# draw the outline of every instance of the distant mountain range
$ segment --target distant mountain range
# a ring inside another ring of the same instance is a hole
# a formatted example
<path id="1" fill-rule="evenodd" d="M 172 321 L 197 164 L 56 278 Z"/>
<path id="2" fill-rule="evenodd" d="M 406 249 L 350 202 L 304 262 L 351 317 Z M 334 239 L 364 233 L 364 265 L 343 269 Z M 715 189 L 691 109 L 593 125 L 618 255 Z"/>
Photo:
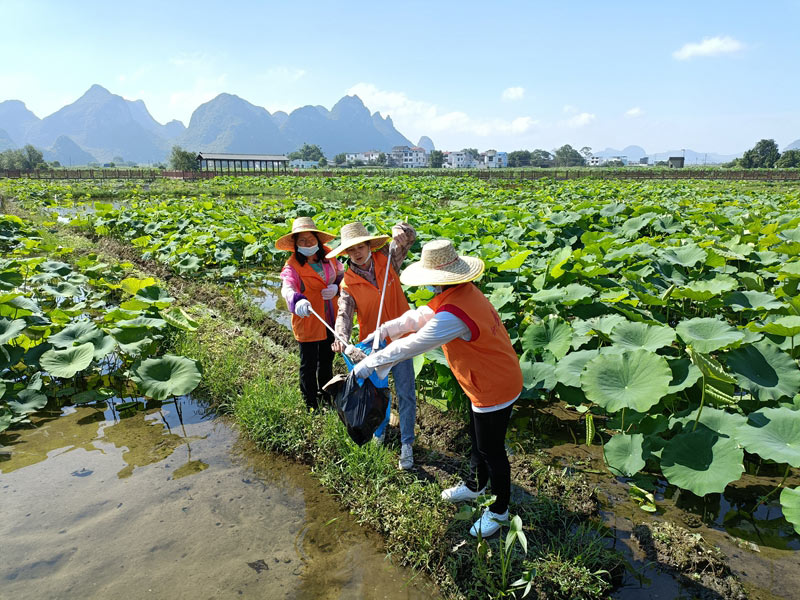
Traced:
<path id="1" fill-rule="evenodd" d="M 641 158 L 648 157 L 651 165 L 658 161 L 666 161 L 668 157 L 685 156 L 685 166 L 709 164 L 719 164 L 729 162 L 736 158 L 742 157 L 742 153 L 730 155 L 725 155 L 714 153 L 697 152 L 691 149 L 671 150 L 649 154 L 641 147 L 636 145 L 632 145 L 619 150 L 612 148 L 607 148 L 603 151 L 593 152 L 593 155 L 603 158 L 610 158 L 620 156 L 625 156 L 631 162 L 638 162 Z"/>
<path id="2" fill-rule="evenodd" d="M 413 145 L 408 139 L 396 130 L 390 117 L 370 112 L 358 96 L 345 96 L 329 111 L 323 106 L 305 106 L 288 113 L 280 111 L 273 114 L 234 95 L 222 94 L 196 108 L 187 127 L 177 119 L 162 125 L 153 118 L 142 100 L 129 101 L 97 85 L 93 85 L 86 93 L 73 103 L 40 120 L 19 100 L 0 101 L 0 151 L 29 144 L 44 150 L 46 160 L 57 160 L 65 165 L 76 165 L 94 161 L 105 162 L 118 158 L 139 163 L 153 163 L 165 161 L 173 144 L 192 151 L 277 154 L 291 152 L 306 143 L 319 145 L 328 157 L 339 153 L 372 150 L 389 151 L 395 145 Z"/>

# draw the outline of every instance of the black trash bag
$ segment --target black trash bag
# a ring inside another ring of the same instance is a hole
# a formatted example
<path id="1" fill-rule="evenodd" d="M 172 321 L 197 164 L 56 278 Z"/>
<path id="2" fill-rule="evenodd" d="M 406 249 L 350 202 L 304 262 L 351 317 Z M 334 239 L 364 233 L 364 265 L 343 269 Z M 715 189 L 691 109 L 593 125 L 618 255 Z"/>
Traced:
<path id="1" fill-rule="evenodd" d="M 335 404 L 339 417 L 346 427 L 349 436 L 357 445 L 361 446 L 370 440 L 376 430 L 385 418 L 390 398 L 389 388 L 378 388 L 368 379 L 362 381 L 361 386 L 358 378 L 350 371 L 344 384 L 336 391 Z"/>

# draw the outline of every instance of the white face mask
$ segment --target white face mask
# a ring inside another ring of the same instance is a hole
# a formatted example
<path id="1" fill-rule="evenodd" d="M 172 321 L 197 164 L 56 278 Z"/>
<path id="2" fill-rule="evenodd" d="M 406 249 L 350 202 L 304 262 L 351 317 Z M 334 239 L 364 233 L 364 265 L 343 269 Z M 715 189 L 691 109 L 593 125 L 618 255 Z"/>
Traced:
<path id="1" fill-rule="evenodd" d="M 319 248 L 318 244 L 310 247 L 306 247 L 298 246 L 298 251 L 305 256 L 309 257 L 317 253 Z"/>
<path id="2" fill-rule="evenodd" d="M 361 267 L 365 267 L 369 265 L 369 262 L 371 258 L 371 253 L 367 253 L 367 254 L 364 259 L 363 262 L 359 263 L 352 257 L 350 259 L 355 265 Z"/>

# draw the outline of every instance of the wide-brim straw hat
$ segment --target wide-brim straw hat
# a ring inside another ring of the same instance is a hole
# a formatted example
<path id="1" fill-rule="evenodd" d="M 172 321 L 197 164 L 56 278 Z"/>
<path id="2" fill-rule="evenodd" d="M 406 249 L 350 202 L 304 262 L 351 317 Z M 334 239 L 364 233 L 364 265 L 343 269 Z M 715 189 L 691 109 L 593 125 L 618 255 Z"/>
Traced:
<path id="1" fill-rule="evenodd" d="M 294 235 L 305 232 L 312 232 L 316 234 L 321 244 L 324 244 L 336 238 L 336 236 L 330 233 L 319 230 L 315 225 L 313 220 L 309 217 L 298 217 L 293 221 L 292 228 L 290 233 L 279 238 L 275 243 L 275 247 L 279 250 L 295 252 L 295 244 Z"/>
<path id="2" fill-rule="evenodd" d="M 420 261 L 410 264 L 400 275 L 400 279 L 403 284 L 412 286 L 433 285 L 450 285 L 464 283 L 475 280 L 483 273 L 485 266 L 483 261 L 479 258 L 467 256 L 459 256 L 451 240 L 435 240 L 425 244 L 422 248 Z"/>
<path id="3" fill-rule="evenodd" d="M 325 256 L 330 259 L 337 256 L 349 248 L 362 243 L 369 243 L 373 251 L 385 245 L 390 238 L 388 235 L 371 235 L 365 226 L 360 222 L 355 222 L 344 225 L 341 229 L 340 234 L 341 240 L 340 244 Z"/>

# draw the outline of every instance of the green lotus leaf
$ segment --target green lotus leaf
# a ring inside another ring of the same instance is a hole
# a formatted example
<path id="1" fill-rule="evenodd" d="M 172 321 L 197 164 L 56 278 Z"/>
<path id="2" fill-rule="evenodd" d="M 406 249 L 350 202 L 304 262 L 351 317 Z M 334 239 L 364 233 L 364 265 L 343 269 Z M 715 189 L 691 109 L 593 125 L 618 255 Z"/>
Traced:
<path id="1" fill-rule="evenodd" d="M 145 395 L 156 400 L 164 400 L 170 397 L 188 394 L 196 388 L 201 379 L 201 372 L 196 361 L 180 356 L 166 355 L 160 358 L 153 358 L 142 361 L 133 371 L 132 379 L 138 386 L 140 391 Z"/>
<path id="2" fill-rule="evenodd" d="M 143 328 L 159 330 L 163 329 L 166 325 L 166 321 L 162 319 L 141 316 L 128 320 L 117 321 L 116 326 L 123 329 L 130 328 Z"/>
<path id="3" fill-rule="evenodd" d="M 114 396 L 113 390 L 104 388 L 97 389 L 87 390 L 70 397 L 73 404 L 87 404 L 106 400 Z"/>
<path id="4" fill-rule="evenodd" d="M 687 267 L 692 267 L 698 263 L 706 260 L 707 256 L 707 252 L 696 245 L 692 244 L 687 245 L 675 248 L 669 248 L 664 250 L 659 253 L 662 258 L 671 263 Z"/>
<path id="5" fill-rule="evenodd" d="M 57 348 L 63 348 L 75 345 L 85 344 L 93 339 L 102 335 L 102 332 L 92 321 L 82 320 L 69 325 L 56 334 L 49 336 L 48 341 Z"/>
<path id="6" fill-rule="evenodd" d="M 626 321 L 624 316 L 617 314 L 610 315 L 605 315 L 588 319 L 584 322 L 587 326 L 586 332 L 577 330 L 579 334 L 587 333 L 593 330 L 594 331 L 602 333 L 608 336 L 617 325 Z"/>
<path id="7" fill-rule="evenodd" d="M 550 390 L 554 388 L 557 382 L 554 365 L 542 362 L 537 362 L 521 361 L 520 365 L 524 381 L 524 387 L 528 389 L 543 389 Z"/>
<path id="8" fill-rule="evenodd" d="M 645 412 L 657 403 L 668 391 L 669 384 L 672 379 L 672 373 L 665 359 L 647 350 L 640 349 L 613 354 L 600 354 L 587 363 L 580 376 L 581 387 L 589 400 L 596 403 L 610 413 L 624 408 L 630 408 L 640 412 Z"/>
<path id="9" fill-rule="evenodd" d="M 192 272 L 199 270 L 200 265 L 200 261 L 197 257 L 193 256 L 188 256 L 176 263 L 176 266 L 181 273 Z"/>
<path id="10" fill-rule="evenodd" d="M 752 262 L 759 263 L 763 265 L 771 265 L 779 262 L 781 258 L 779 254 L 775 252 L 771 251 L 757 251 L 751 253 L 747 258 Z"/>
<path id="11" fill-rule="evenodd" d="M 773 321 L 762 326 L 757 326 L 757 330 L 770 334 L 786 337 L 793 337 L 800 334 L 800 316 L 790 315 L 792 316 L 783 316 Z"/>
<path id="12" fill-rule="evenodd" d="M 0 405 L 0 432 L 2 432 L 9 428 L 12 423 L 14 415 L 7 407 Z"/>
<path id="13" fill-rule="evenodd" d="M 0 344 L 6 344 L 20 334 L 25 329 L 26 325 L 25 321 L 22 319 L 17 319 L 13 320 L 4 318 L 0 318 Z"/>
<path id="14" fill-rule="evenodd" d="M 120 287 L 130 295 L 135 295 L 139 290 L 155 284 L 155 279 L 149 277 L 142 279 L 131 277 L 125 279 L 120 282 Z"/>
<path id="15" fill-rule="evenodd" d="M 777 234 L 782 239 L 792 242 L 800 242 L 800 227 L 789 229 L 785 229 Z"/>
<path id="16" fill-rule="evenodd" d="M 704 318 L 695 318 L 680 322 L 676 328 L 677 333 L 686 344 L 691 346 L 700 353 L 709 353 L 743 340 L 746 335 L 720 319 L 708 317 Z"/>
<path id="17" fill-rule="evenodd" d="M 734 311 L 753 310 L 768 310 L 779 309 L 783 307 L 783 303 L 771 294 L 765 292 L 751 291 L 736 291 L 727 295 L 724 300 L 724 304 L 731 307 Z"/>
<path id="18" fill-rule="evenodd" d="M 509 285 L 504 285 L 504 286 L 496 288 L 489 297 L 490 302 L 494 307 L 498 311 L 506 305 L 515 301 L 514 287 Z"/>
<path id="19" fill-rule="evenodd" d="M 701 370 L 688 359 L 683 358 L 677 359 L 667 359 L 672 373 L 672 378 L 669 385 L 668 392 L 672 394 L 676 393 L 692 386 L 703 376 Z"/>
<path id="20" fill-rule="evenodd" d="M 580 375 L 585 365 L 599 354 L 599 350 L 583 350 L 569 353 L 556 364 L 555 373 L 557 381 L 567 386 L 580 387 Z"/>
<path id="21" fill-rule="evenodd" d="M 712 279 L 692 281 L 690 282 L 680 290 L 680 295 L 687 298 L 698 301 L 706 301 L 723 293 L 731 291 L 737 287 L 737 283 L 735 279 L 729 275 L 725 274 L 717 274 Z"/>
<path id="22" fill-rule="evenodd" d="M 793 261 L 795 262 L 784 263 L 780 271 L 781 274 L 787 277 L 792 278 L 800 278 L 800 261 Z"/>
<path id="23" fill-rule="evenodd" d="M 191 332 L 196 330 L 199 324 L 188 316 L 180 307 L 174 307 L 167 312 L 162 312 L 161 315 L 164 320 L 169 324 L 174 327 L 181 330 Z"/>
<path id="24" fill-rule="evenodd" d="M 40 361 L 41 367 L 53 376 L 65 378 L 71 378 L 78 372 L 88 367 L 92 363 L 94 352 L 94 347 L 92 343 L 88 342 L 79 346 L 70 347 L 62 350 L 50 349 L 41 356 Z"/>
<path id="25" fill-rule="evenodd" d="M 522 349 L 537 355 L 544 351 L 549 351 L 558 359 L 563 358 L 569 350 L 572 342 L 572 330 L 569 324 L 557 317 L 550 317 L 544 321 L 530 325 L 525 331 L 522 337 Z"/>
<path id="26" fill-rule="evenodd" d="M 520 252 L 495 267 L 499 272 L 519 269 L 522 265 L 527 257 L 532 253 L 528 250 Z"/>
<path id="27" fill-rule="evenodd" d="M 794 467 L 800 467 L 800 412 L 786 407 L 778 408 L 764 408 L 749 415 L 747 423 L 741 425 L 737 431 L 738 440 L 748 452 L 757 454 L 763 458 L 781 463 L 787 463 Z"/>
<path id="28" fill-rule="evenodd" d="M 26 415 L 37 411 L 43 408 L 47 403 L 47 397 L 42 393 L 34 389 L 27 388 L 19 392 L 17 396 L 19 400 L 12 400 L 7 403 L 14 414 L 19 415 Z"/>
<path id="29" fill-rule="evenodd" d="M 722 493 L 728 484 L 739 479 L 744 471 L 743 461 L 744 453 L 733 438 L 722 436 L 703 425 L 698 425 L 696 430 L 679 434 L 668 441 L 661 455 L 661 470 L 669 483 L 690 491 L 699 496 L 714 493 Z"/>
<path id="30" fill-rule="evenodd" d="M 17 271 L 4 271 L 0 273 L 0 290 L 13 290 L 21 286 L 23 282 L 23 276 Z"/>
<path id="31" fill-rule="evenodd" d="M 796 533 L 800 534 L 800 487 L 795 488 L 785 488 L 781 491 L 780 500 L 783 514 L 787 521 L 793 525 Z M 0 422 L 0 431 L 2 431 L 2 422 Z"/>
<path id="32" fill-rule="evenodd" d="M 150 304 L 154 304 L 161 308 L 165 307 L 172 303 L 174 299 L 168 295 L 168 293 L 157 285 L 152 285 L 140 289 L 136 292 L 135 297 L 136 299 L 141 300 Z"/>
<path id="33" fill-rule="evenodd" d="M 114 323 L 119 321 L 123 321 L 132 319 L 139 316 L 139 311 L 133 311 L 117 308 L 111 311 L 110 311 L 103 316 L 103 320 L 107 322 Z"/>
<path id="34" fill-rule="evenodd" d="M 725 360 L 729 370 L 733 373 L 741 387 L 748 390 L 762 402 L 793 396 L 800 390 L 800 370 L 794 360 L 786 353 L 770 342 L 764 341 L 735 349 L 727 354 Z"/>
<path id="35" fill-rule="evenodd" d="M 611 339 L 614 344 L 623 348 L 632 350 L 643 349 L 654 352 L 660 348 L 670 345 L 675 339 L 675 331 L 671 328 L 667 326 L 654 326 L 643 323 L 631 322 L 626 321 L 614 327 L 611 333 Z"/>
<path id="36" fill-rule="evenodd" d="M 231 278 L 236 274 L 237 270 L 234 265 L 227 265 L 221 269 L 220 274 L 221 278 Z"/>
<path id="37" fill-rule="evenodd" d="M 66 282 L 62 282 L 55 285 L 44 285 L 40 288 L 45 292 L 56 297 L 73 297 L 79 294 L 80 291 L 78 287 Z"/>
<path id="38" fill-rule="evenodd" d="M 117 344 L 116 340 L 110 335 L 104 333 L 90 340 L 94 347 L 93 359 L 96 361 L 100 361 L 113 351 L 116 348 Z"/>
<path id="39" fill-rule="evenodd" d="M 57 261 L 46 261 L 41 264 L 40 267 L 43 271 L 51 273 L 57 273 L 58 275 L 65 276 L 69 274 L 73 270 L 69 264 Z"/>
<path id="40" fill-rule="evenodd" d="M 644 468 L 645 464 L 643 447 L 644 435 L 636 433 L 631 435 L 623 434 L 614 435 L 603 447 L 604 457 L 609 469 L 613 475 L 618 476 L 631 477 Z"/>
<path id="41" fill-rule="evenodd" d="M 723 436 L 738 439 L 738 428 L 742 425 L 746 423 L 746 417 L 740 414 L 729 412 L 709 406 L 705 406 L 700 412 L 700 416 L 699 423 L 705 426 L 711 430 Z M 697 408 L 686 415 L 670 419 L 670 427 L 677 423 L 682 423 L 685 431 L 687 427 L 690 431 L 697 420 Z"/>

